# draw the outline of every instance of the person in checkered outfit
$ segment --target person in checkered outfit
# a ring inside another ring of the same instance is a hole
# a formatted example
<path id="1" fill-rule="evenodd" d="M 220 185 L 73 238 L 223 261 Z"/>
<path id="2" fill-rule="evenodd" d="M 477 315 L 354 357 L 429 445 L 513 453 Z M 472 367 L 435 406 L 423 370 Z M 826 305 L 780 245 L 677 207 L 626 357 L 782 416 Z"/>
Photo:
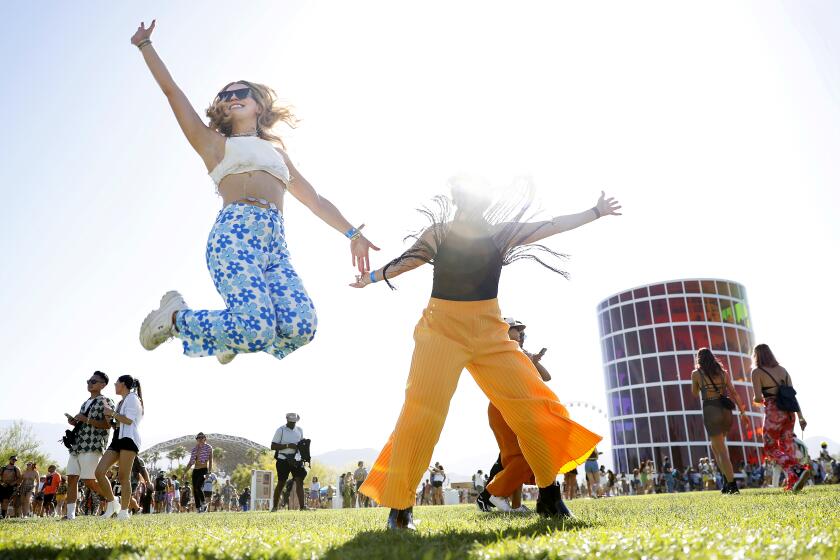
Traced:
<path id="1" fill-rule="evenodd" d="M 71 446 L 66 472 L 68 483 L 66 506 L 68 520 L 74 520 L 77 500 L 78 485 L 80 478 L 92 491 L 102 494 L 96 482 L 95 471 L 106 447 L 111 424 L 103 411 L 115 408 L 113 400 L 101 394 L 109 381 L 108 375 L 100 371 L 95 371 L 87 381 L 87 386 L 90 396 L 82 405 L 79 413 L 75 416 L 66 415 L 71 425 L 80 427 L 77 433 L 75 443 Z"/>

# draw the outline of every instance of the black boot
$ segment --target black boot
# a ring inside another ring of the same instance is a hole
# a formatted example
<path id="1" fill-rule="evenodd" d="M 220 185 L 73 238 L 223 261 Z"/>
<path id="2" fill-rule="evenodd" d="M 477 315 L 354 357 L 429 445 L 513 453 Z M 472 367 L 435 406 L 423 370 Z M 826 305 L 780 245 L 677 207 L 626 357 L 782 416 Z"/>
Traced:
<path id="1" fill-rule="evenodd" d="M 721 475 L 721 476 L 723 483 L 720 491 L 721 491 L 722 494 L 728 494 L 729 492 L 729 484 L 730 484 L 725 476 L 726 475 Z"/>
<path id="2" fill-rule="evenodd" d="M 409 508 L 402 510 L 394 509 L 392 508 L 389 514 L 389 517 L 387 523 L 387 528 L 391 530 L 416 530 L 413 520 L 413 508 Z"/>
<path id="3" fill-rule="evenodd" d="M 490 501 L 490 494 L 487 490 L 483 490 L 479 495 L 476 501 L 476 504 L 479 510 L 483 512 L 488 512 L 495 507 Z"/>
<path id="4" fill-rule="evenodd" d="M 740 494 L 739 489 L 737 485 L 737 482 L 733 481 L 729 483 L 729 489 L 728 494 Z"/>
<path id="5" fill-rule="evenodd" d="M 555 482 L 554 484 L 539 489 L 539 494 L 537 502 L 536 511 L 541 515 L 547 517 L 570 518 L 575 518 L 566 506 L 563 500 L 559 484 Z"/>

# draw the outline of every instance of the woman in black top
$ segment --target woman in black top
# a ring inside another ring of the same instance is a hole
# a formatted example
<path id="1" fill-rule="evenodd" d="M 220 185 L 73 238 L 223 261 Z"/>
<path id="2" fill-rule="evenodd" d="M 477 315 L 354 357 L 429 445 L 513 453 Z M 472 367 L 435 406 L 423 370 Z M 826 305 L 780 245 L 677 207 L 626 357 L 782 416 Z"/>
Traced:
<path id="1" fill-rule="evenodd" d="M 794 449 L 794 427 L 797 414 L 802 431 L 807 425 L 801 410 L 791 411 L 780 409 L 778 401 L 780 386 L 792 386 L 791 377 L 785 368 L 779 364 L 768 345 L 759 343 L 754 349 L 752 379 L 755 394 L 754 401 L 765 407 L 763 430 L 764 446 L 764 453 L 775 461 L 786 473 L 786 490 L 797 492 L 802 489 L 812 474 L 810 464 L 801 466 Z"/>
<path id="2" fill-rule="evenodd" d="M 437 197 L 439 214 L 425 210 L 434 223 L 420 235 L 411 249 L 384 267 L 358 278 L 353 287 L 361 288 L 380 280 L 387 280 L 429 262 L 434 266 L 432 297 L 415 330 L 415 348 L 407 384 L 405 402 L 394 431 L 359 491 L 391 509 L 388 528 L 413 529 L 412 510 L 415 491 L 429 461 L 441 430 L 462 369 L 467 369 L 519 438 L 521 449 L 542 490 L 537 510 L 545 515 L 569 515 L 554 480 L 558 472 L 568 471 L 585 460 L 601 437 L 573 422 L 555 394 L 544 384 L 531 361 L 508 336 L 508 326 L 502 318 L 496 298 L 502 265 L 523 257 L 531 258 L 560 273 L 525 246 L 618 212 L 618 203 L 602 194 L 595 207 L 580 213 L 532 223 L 523 220 L 533 191 L 527 186 L 518 204 L 509 197 L 494 205 L 486 194 L 471 192 L 460 185 L 453 186 L 452 199 Z M 514 205 L 520 207 L 511 220 L 502 220 Z M 556 256 L 560 256 L 541 246 L 530 246 Z M 456 209 L 450 219 L 451 203 Z"/>
<path id="3" fill-rule="evenodd" d="M 731 406 L 731 399 L 736 400 L 743 419 L 746 409 L 731 381 L 731 377 L 708 348 L 700 348 L 696 358 L 696 368 L 692 373 L 692 391 L 695 396 L 700 395 L 703 403 L 703 419 L 713 452 L 724 479 L 724 485 L 721 491 L 726 494 L 738 494 L 739 490 L 735 481 L 733 469 L 726 443 L 726 437 L 732 425 L 732 411 L 727 405 Z"/>

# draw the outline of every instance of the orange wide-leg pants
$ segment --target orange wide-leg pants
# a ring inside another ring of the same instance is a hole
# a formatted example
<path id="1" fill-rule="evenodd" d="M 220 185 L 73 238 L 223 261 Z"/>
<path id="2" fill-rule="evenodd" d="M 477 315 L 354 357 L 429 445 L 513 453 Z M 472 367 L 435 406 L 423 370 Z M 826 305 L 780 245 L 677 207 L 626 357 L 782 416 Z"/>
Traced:
<path id="1" fill-rule="evenodd" d="M 534 484 L 534 475 L 521 450 L 517 436 L 505 421 L 500 411 L 491 403 L 488 407 L 488 415 L 489 423 L 498 444 L 500 451 L 502 470 L 497 473 L 488 484 L 486 488 L 491 495 L 501 497 L 508 497 L 524 484 Z"/>
<path id="2" fill-rule="evenodd" d="M 405 401 L 394 431 L 372 467 L 360 491 L 382 505 L 403 510 L 414 505 L 417 486 L 427 468 L 447 415 L 450 401 L 462 371 L 465 367 L 516 435 L 523 455 L 540 488 L 552 484 L 558 472 L 566 472 L 583 463 L 602 438 L 571 420 L 566 409 L 541 379 L 531 361 L 508 336 L 508 325 L 502 320 L 496 299 L 477 301 L 451 301 L 432 298 L 414 331 L 415 347 L 405 393 Z"/>

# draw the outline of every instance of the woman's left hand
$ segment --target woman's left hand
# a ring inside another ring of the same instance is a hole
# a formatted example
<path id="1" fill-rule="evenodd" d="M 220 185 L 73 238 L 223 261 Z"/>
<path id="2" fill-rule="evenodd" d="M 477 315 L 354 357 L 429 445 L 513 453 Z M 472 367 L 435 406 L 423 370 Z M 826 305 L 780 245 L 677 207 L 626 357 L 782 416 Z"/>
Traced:
<path id="1" fill-rule="evenodd" d="M 358 268 L 359 272 L 363 274 L 370 271 L 369 262 L 369 250 L 372 249 L 376 251 L 380 251 L 380 248 L 371 243 L 365 236 L 362 235 L 351 241 L 351 246 L 352 262 L 353 266 Z M 358 229 L 359 231 L 365 227 L 363 223 Z"/>
<path id="2" fill-rule="evenodd" d="M 360 275 L 356 275 L 356 281 L 348 285 L 351 287 L 358 288 L 363 288 L 371 283 L 368 281 L 368 277 L 365 273 Z"/>

